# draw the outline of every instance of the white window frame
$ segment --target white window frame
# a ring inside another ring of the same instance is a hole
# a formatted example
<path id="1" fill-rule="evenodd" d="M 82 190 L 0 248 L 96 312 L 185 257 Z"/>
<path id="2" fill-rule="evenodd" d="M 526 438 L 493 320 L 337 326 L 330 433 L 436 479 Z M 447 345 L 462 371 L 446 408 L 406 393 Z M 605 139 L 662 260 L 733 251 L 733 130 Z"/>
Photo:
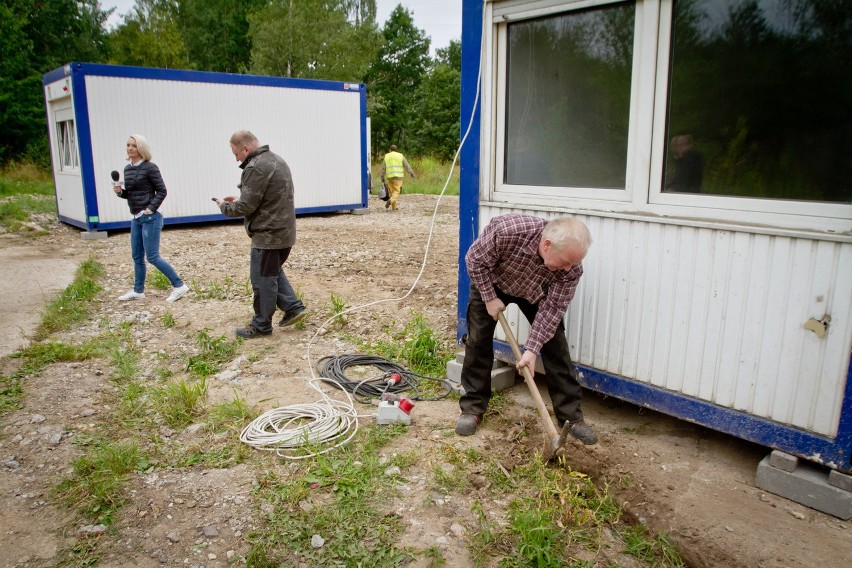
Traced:
<path id="1" fill-rule="evenodd" d="M 647 219 L 649 215 L 664 218 L 669 222 L 680 220 L 689 223 L 717 227 L 723 226 L 788 234 L 820 233 L 852 242 L 852 204 L 669 193 L 661 192 L 666 146 L 666 122 L 669 82 L 668 78 L 673 0 L 636 0 L 636 15 L 627 158 L 624 190 L 513 185 L 504 183 L 506 77 L 508 23 L 581 9 L 616 3 L 621 0 L 500 0 L 486 3 L 483 12 L 484 21 L 483 46 L 490 46 L 483 55 L 482 99 L 480 201 L 530 208 L 592 211 Z"/>
<path id="2" fill-rule="evenodd" d="M 61 172 L 80 172 L 80 162 L 77 138 L 76 120 L 75 119 L 73 109 L 70 107 L 61 108 L 54 110 L 54 122 L 56 130 L 56 137 L 58 157 L 57 163 Z"/>

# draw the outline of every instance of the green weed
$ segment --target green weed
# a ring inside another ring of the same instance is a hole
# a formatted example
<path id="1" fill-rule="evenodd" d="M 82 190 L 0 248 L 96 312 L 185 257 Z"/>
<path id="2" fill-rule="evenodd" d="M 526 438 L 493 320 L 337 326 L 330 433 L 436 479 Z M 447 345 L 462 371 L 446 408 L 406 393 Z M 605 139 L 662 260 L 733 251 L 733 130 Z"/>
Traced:
<path id="1" fill-rule="evenodd" d="M 155 289 L 160 290 L 168 290 L 172 288 L 171 282 L 168 279 L 163 273 L 158 270 L 153 270 L 148 272 L 148 276 L 146 280 L 149 285 Z"/>
<path id="2" fill-rule="evenodd" d="M 341 328 L 346 327 L 347 319 L 344 313 L 349 307 L 341 296 L 332 292 L 330 295 L 330 301 L 329 318 L 335 318 L 331 321 L 331 325 L 335 325 Z"/>
<path id="3" fill-rule="evenodd" d="M 193 291 L 195 297 L 202 299 L 225 300 L 240 298 L 250 298 L 252 295 L 251 283 L 247 280 L 241 282 L 227 275 L 220 280 L 215 280 L 207 282 L 201 282 L 193 278 L 190 283 L 190 287 Z"/>
<path id="4" fill-rule="evenodd" d="M 620 533 L 625 542 L 625 552 L 630 555 L 652 564 L 656 567 L 666 567 L 679 568 L 685 566 L 679 554 L 665 534 L 659 533 L 655 538 L 650 536 L 643 525 L 631 525 L 622 529 Z"/>
<path id="5" fill-rule="evenodd" d="M 239 397 L 235 392 L 235 399 L 216 404 L 209 410 L 209 421 L 214 430 L 218 432 L 222 431 L 239 432 L 245 424 L 251 421 L 257 416 L 257 412 L 250 407 L 246 399 Z"/>
<path id="6" fill-rule="evenodd" d="M 131 380 L 136 376 L 139 371 L 139 355 L 132 347 L 122 346 L 117 346 L 111 351 L 110 356 L 113 369 L 113 378 L 120 382 L 126 382 Z"/>
<path id="7" fill-rule="evenodd" d="M 411 311 L 411 318 L 401 332 L 394 332 L 391 325 L 386 330 L 389 338 L 375 343 L 362 344 L 361 349 L 399 363 L 404 363 L 411 372 L 427 376 L 442 377 L 446 374 L 446 363 L 454 357 L 454 351 L 449 341 L 442 340 L 438 334 L 429 327 L 424 315 Z M 439 392 L 443 392 L 443 387 L 438 383 L 423 382 L 423 387 L 426 391 L 419 394 L 423 397 L 433 396 Z"/>
<path id="8" fill-rule="evenodd" d="M 197 342 L 200 348 L 200 353 L 189 358 L 184 369 L 200 377 L 207 377 L 220 371 L 221 364 L 232 359 L 236 353 L 240 344 L 240 340 L 229 340 L 223 334 L 215 338 L 209 334 L 209 330 L 205 328 L 198 333 Z"/>
<path id="9" fill-rule="evenodd" d="M 90 303 L 101 289 L 98 280 L 104 276 L 105 272 L 104 267 L 91 255 L 77 268 L 73 282 L 47 305 L 42 314 L 42 320 L 34 335 L 34 341 L 41 341 L 56 332 L 68 329 L 73 325 L 84 320 L 89 316 L 90 308 Z"/>
<path id="10" fill-rule="evenodd" d="M 166 424 L 172 427 L 181 428 L 190 425 L 194 419 L 202 415 L 208 392 L 206 379 L 202 377 L 196 384 L 187 384 L 184 380 L 174 383 L 170 383 L 155 391 L 155 396 L 157 409 Z"/>
<path id="11" fill-rule="evenodd" d="M 165 328 L 171 328 L 176 325 L 176 321 L 174 316 L 170 310 L 164 313 L 160 318 L 161 322 Z"/>
<path id="12" fill-rule="evenodd" d="M 387 484 L 383 472 L 387 465 L 380 462 L 379 450 L 391 440 L 404 432 L 405 428 L 372 426 L 362 430 L 356 442 L 336 452 L 321 455 L 284 478 L 269 478 L 262 483 L 261 497 L 274 507 L 268 514 L 266 528 L 250 536 L 253 545 L 246 562 L 252 566 L 280 566 L 303 562 L 317 566 L 402 566 L 411 556 L 395 543 L 406 527 L 398 516 L 385 514 L 380 507 L 391 496 L 392 486 Z M 312 535 L 319 535 L 326 541 L 321 548 L 312 548 L 311 541 Z"/>
<path id="13" fill-rule="evenodd" d="M 80 442 L 87 449 L 87 453 L 73 461 L 73 474 L 59 483 L 55 490 L 61 501 L 74 510 L 82 517 L 95 523 L 111 524 L 118 510 L 126 500 L 124 488 L 128 474 L 135 470 L 144 470 L 147 466 L 147 461 L 133 442 L 117 442 L 110 440 L 89 438 Z"/>

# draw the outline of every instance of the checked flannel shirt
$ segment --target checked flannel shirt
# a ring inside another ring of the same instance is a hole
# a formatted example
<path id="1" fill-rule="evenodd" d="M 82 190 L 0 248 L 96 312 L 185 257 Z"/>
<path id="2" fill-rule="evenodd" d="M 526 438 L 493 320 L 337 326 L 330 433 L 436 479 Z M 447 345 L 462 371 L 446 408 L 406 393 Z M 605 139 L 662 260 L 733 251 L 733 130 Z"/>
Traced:
<path id="1" fill-rule="evenodd" d="M 538 354 L 542 346 L 552 338 L 570 303 L 574 296 L 578 282 L 583 273 L 582 263 L 567 270 L 552 271 L 546 267 L 538 249 L 543 229 L 547 221 L 538 217 L 516 214 L 506 214 L 492 219 L 469 249 L 465 258 L 467 267 L 472 283 L 476 286 L 485 302 L 498 298 L 494 286 L 504 293 L 521 298 L 539 306 L 524 348 Z"/>

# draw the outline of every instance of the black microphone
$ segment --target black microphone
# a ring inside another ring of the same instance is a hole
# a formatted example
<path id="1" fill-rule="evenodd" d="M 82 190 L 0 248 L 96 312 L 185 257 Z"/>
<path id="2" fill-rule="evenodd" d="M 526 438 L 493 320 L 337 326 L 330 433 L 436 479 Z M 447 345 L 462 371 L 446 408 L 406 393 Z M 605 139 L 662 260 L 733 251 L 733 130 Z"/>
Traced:
<path id="1" fill-rule="evenodd" d="M 118 182 L 120 178 L 119 172 L 114 170 L 111 172 L 111 176 L 113 180 L 113 181 Z"/>

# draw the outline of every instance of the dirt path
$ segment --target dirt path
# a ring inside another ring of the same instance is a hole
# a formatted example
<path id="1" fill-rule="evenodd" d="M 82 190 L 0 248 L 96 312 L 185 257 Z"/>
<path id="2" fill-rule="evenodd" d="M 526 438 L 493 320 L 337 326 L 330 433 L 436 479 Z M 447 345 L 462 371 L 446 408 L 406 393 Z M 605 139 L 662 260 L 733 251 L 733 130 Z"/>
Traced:
<path id="1" fill-rule="evenodd" d="M 28 343 L 27 337 L 35 330 L 41 318 L 40 309 L 51 298 L 71 282 L 76 268 L 84 257 L 85 251 L 82 243 L 67 249 L 44 242 L 38 238 L 21 238 L 5 235 L 0 240 L 0 265 L 2 269 L 0 280 L 0 357 L 11 354 Z"/>
<path id="2" fill-rule="evenodd" d="M 754 487 L 754 469 L 767 450 L 721 434 L 588 392 L 584 403 L 586 416 L 600 432 L 601 442 L 594 447 L 572 446 L 569 461 L 574 468 L 611 481 L 609 489 L 630 513 L 653 530 L 669 534 L 691 566 L 794 568 L 840 565 L 852 558 L 852 525 L 764 492 Z M 399 214 L 388 213 L 373 199 L 367 215 L 330 214 L 298 218 L 299 241 L 287 265 L 289 278 L 304 297 L 313 316 L 304 330 L 277 329 L 271 337 L 247 342 L 230 372 L 210 378 L 210 402 L 230 399 L 236 392 L 261 409 L 318 399 L 307 383 L 309 364 L 324 356 L 352 352 L 351 343 L 335 333 L 320 335 L 306 351 L 335 294 L 352 306 L 403 295 L 418 273 L 436 197 L 403 195 Z M 124 322 L 133 322 L 132 338 L 141 355 L 142 375 L 153 381 L 156 368 L 166 366 L 178 373 L 200 330 L 229 336 L 252 315 L 245 291 L 248 265 L 248 242 L 239 223 L 167 228 L 162 238 L 162 252 L 194 290 L 174 305 L 164 303 L 167 292 L 148 288 L 144 301 L 125 303 L 114 301 L 133 281 L 126 233 L 117 232 L 104 241 L 80 241 L 78 231 L 58 224 L 32 247 L 45 259 L 57 251 L 72 251 L 75 262 L 91 250 L 106 267 L 105 289 L 92 320 L 60 338 L 68 341 L 86 338 Z M 25 386 L 24 408 L 5 415 L 0 424 L 0 558 L 0 566 L 48 566 L 77 528 L 68 526 L 68 512 L 53 505 L 49 493 L 79 452 L 72 443 L 77 434 L 103 429 L 101 399 L 111 387 L 105 360 L 53 365 Z M 101 566 L 228 566 L 248 553 L 247 535 L 264 521 L 253 491 L 260 472 L 246 464 L 226 469 L 191 468 L 158 470 L 133 478 L 131 494 Z M 445 198 L 440 208 L 429 260 L 418 288 L 406 300 L 384 303 L 350 315 L 346 330 L 354 338 L 368 339 L 383 336 L 385 328 L 400 329 L 413 311 L 424 315 L 434 330 L 450 338 L 456 335 L 458 198 Z M 450 567 L 474 566 L 456 527 L 469 524 L 472 514 L 465 496 L 454 502 L 439 502 L 412 482 L 403 516 L 412 523 L 406 537 L 410 546 L 439 546 Z M 413 412 L 413 423 L 401 444 L 410 447 L 436 445 L 449 436 L 458 412 L 456 402 L 418 403 Z M 502 448 L 508 453 L 519 442 L 493 420 L 486 420 L 478 434 L 461 442 L 477 448 Z M 516 387 L 507 392 L 513 406 L 508 420 L 534 434 L 523 443 L 535 443 L 536 417 L 525 388 Z M 160 432 L 165 443 L 184 447 L 203 442 L 196 432 Z M 15 296 L 19 311 L 36 313 L 43 295 Z M 0 247 L 0 265 L 8 266 L 7 256 L 22 254 L 16 247 Z M 287 463 L 269 462 L 269 469 L 286 476 Z M 168 313 L 177 324 L 166 328 L 160 322 Z"/>

